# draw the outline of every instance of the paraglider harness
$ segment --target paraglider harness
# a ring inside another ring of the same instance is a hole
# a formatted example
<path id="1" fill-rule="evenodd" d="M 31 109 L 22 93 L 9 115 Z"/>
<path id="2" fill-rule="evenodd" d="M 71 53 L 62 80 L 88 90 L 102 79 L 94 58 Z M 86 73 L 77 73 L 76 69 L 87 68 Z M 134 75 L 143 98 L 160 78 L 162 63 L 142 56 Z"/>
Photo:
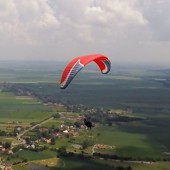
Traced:
<path id="1" fill-rule="evenodd" d="M 84 119 L 84 123 L 87 128 L 92 129 L 90 128 L 94 127 L 94 125 L 91 121 L 86 119 L 85 117 Z"/>

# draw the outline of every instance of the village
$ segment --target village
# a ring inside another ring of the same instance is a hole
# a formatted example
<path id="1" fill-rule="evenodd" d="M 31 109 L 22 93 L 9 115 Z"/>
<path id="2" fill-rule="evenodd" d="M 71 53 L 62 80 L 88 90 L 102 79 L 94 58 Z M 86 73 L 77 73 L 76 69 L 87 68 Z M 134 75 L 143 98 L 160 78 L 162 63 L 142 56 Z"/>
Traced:
<path id="1" fill-rule="evenodd" d="M 89 129 L 85 126 L 82 120 L 82 116 L 78 114 L 76 114 L 72 112 L 65 112 L 61 113 L 58 113 L 51 117 L 45 120 L 40 123 L 34 124 L 29 127 L 26 128 L 22 126 L 15 122 L 16 126 L 13 126 L 13 130 L 14 134 L 13 134 L 16 140 L 11 142 L 8 142 L 0 141 L 0 154 L 5 156 L 0 157 L 0 168 L 3 170 L 12 170 L 12 165 L 7 163 L 7 159 L 11 159 L 11 158 L 15 157 L 16 153 L 23 150 L 28 150 L 38 152 L 49 149 L 58 150 L 60 149 L 60 146 L 58 146 L 58 141 L 61 141 L 66 139 L 70 141 L 70 145 L 68 148 L 69 152 L 70 150 L 76 153 L 83 152 L 83 150 L 90 146 L 93 148 L 89 154 L 96 152 L 94 151 L 96 150 L 115 149 L 115 146 L 109 146 L 102 144 L 97 144 L 93 142 L 76 143 L 76 138 L 80 138 L 81 134 L 83 133 L 87 134 L 91 133 Z M 53 125 L 49 126 L 47 126 L 49 121 L 57 122 L 58 126 Z M 27 160 L 23 160 L 19 162 L 18 163 L 27 162 Z M 8 137 L 9 133 L 4 133 Z M 10 131 L 10 136 L 12 136 L 12 134 Z M 13 165 L 17 163 L 15 162 L 13 162 Z M 10 121 L 8 124 L 12 124 Z M 93 109 L 91 112 L 94 111 Z"/>

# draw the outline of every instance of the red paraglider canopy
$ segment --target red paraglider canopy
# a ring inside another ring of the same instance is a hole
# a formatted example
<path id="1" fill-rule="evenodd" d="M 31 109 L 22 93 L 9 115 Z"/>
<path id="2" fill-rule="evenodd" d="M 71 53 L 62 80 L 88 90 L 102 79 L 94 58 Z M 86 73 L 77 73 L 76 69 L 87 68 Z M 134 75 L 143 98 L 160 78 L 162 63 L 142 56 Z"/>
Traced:
<path id="1" fill-rule="evenodd" d="M 60 84 L 61 89 L 65 89 L 70 83 L 72 80 L 81 69 L 89 63 L 93 61 L 96 63 L 103 74 L 107 74 L 110 70 L 111 66 L 110 60 L 105 56 L 100 54 L 92 54 L 94 55 L 81 56 L 74 58 L 66 67 L 62 74 Z"/>

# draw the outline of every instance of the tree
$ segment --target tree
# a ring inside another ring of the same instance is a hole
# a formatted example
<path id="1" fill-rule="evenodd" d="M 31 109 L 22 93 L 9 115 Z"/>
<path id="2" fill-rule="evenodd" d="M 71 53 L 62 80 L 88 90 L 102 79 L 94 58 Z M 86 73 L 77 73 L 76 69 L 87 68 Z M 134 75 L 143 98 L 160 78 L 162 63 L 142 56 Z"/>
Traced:
<path id="1" fill-rule="evenodd" d="M 56 113 L 54 116 L 55 119 L 57 119 L 61 117 L 59 113 Z"/>
<path id="2" fill-rule="evenodd" d="M 108 126 L 112 126 L 112 122 L 110 121 L 106 122 L 108 123 Z"/>
<path id="3" fill-rule="evenodd" d="M 54 145 L 55 145 L 56 141 L 57 140 L 53 137 L 52 139 L 51 137 L 51 144 Z"/>
<path id="4" fill-rule="evenodd" d="M 132 170 L 132 168 L 133 167 L 129 166 L 128 165 L 127 170 Z"/>
<path id="5" fill-rule="evenodd" d="M 58 151 L 58 156 L 65 156 L 67 154 L 66 150 L 66 146 L 63 146 L 59 148 Z"/>
<path id="6" fill-rule="evenodd" d="M 7 149 L 11 148 L 11 142 L 5 142 L 4 144 L 4 148 Z"/>
<path id="7" fill-rule="evenodd" d="M 76 128 L 80 128 L 81 124 L 80 122 L 76 121 L 75 123 L 74 121 L 74 125 Z"/>
<path id="8" fill-rule="evenodd" d="M 31 141 L 29 137 L 28 136 L 25 140 L 26 144 L 30 145 L 31 143 Z"/>
<path id="9" fill-rule="evenodd" d="M 84 150 L 85 149 L 88 147 L 93 145 L 95 143 L 90 140 L 86 139 L 84 140 L 83 141 L 81 144 Z"/>
<path id="10" fill-rule="evenodd" d="M 97 133 L 97 136 L 100 136 L 101 134 L 102 133 Z"/>

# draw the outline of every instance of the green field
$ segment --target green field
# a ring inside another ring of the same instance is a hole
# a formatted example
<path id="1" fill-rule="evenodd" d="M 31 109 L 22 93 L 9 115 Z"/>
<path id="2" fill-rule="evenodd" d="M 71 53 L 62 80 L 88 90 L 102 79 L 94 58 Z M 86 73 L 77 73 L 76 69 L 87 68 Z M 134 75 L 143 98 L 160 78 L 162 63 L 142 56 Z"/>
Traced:
<path id="1" fill-rule="evenodd" d="M 45 106 L 40 102 L 38 100 L 31 97 L 23 96 L 16 96 L 11 93 L 8 93 L 0 92 L 0 122 L 3 123 L 8 123 L 10 124 L 20 122 L 25 123 L 29 123 L 35 121 L 39 121 L 44 119 L 52 115 L 52 111 L 49 107 Z"/>
<path id="2" fill-rule="evenodd" d="M 27 159 L 28 161 L 37 160 L 47 159 L 52 157 L 56 156 L 56 153 L 52 151 L 48 150 L 47 150 L 40 152 L 36 152 L 25 150 L 21 150 L 23 151 L 19 151 L 16 153 L 19 157 L 23 159 Z"/>
<path id="3" fill-rule="evenodd" d="M 156 160 L 158 158 L 160 159 L 165 157 L 165 155 L 163 155 L 163 152 L 165 148 L 161 148 L 161 147 L 160 143 L 157 143 L 157 141 L 150 141 L 150 136 L 145 133 L 138 133 L 140 132 L 133 133 L 125 131 L 122 131 L 120 127 L 118 126 L 114 126 L 116 127 L 99 127 L 95 129 L 96 133 L 100 133 L 100 137 L 99 135 L 96 140 L 101 143 L 112 145 L 116 146 L 116 149 L 112 152 L 118 155 L 128 157 L 132 157 L 133 159 L 138 158 L 144 159 L 153 158 L 153 160 Z M 161 134 L 157 134 L 158 136 Z"/>

